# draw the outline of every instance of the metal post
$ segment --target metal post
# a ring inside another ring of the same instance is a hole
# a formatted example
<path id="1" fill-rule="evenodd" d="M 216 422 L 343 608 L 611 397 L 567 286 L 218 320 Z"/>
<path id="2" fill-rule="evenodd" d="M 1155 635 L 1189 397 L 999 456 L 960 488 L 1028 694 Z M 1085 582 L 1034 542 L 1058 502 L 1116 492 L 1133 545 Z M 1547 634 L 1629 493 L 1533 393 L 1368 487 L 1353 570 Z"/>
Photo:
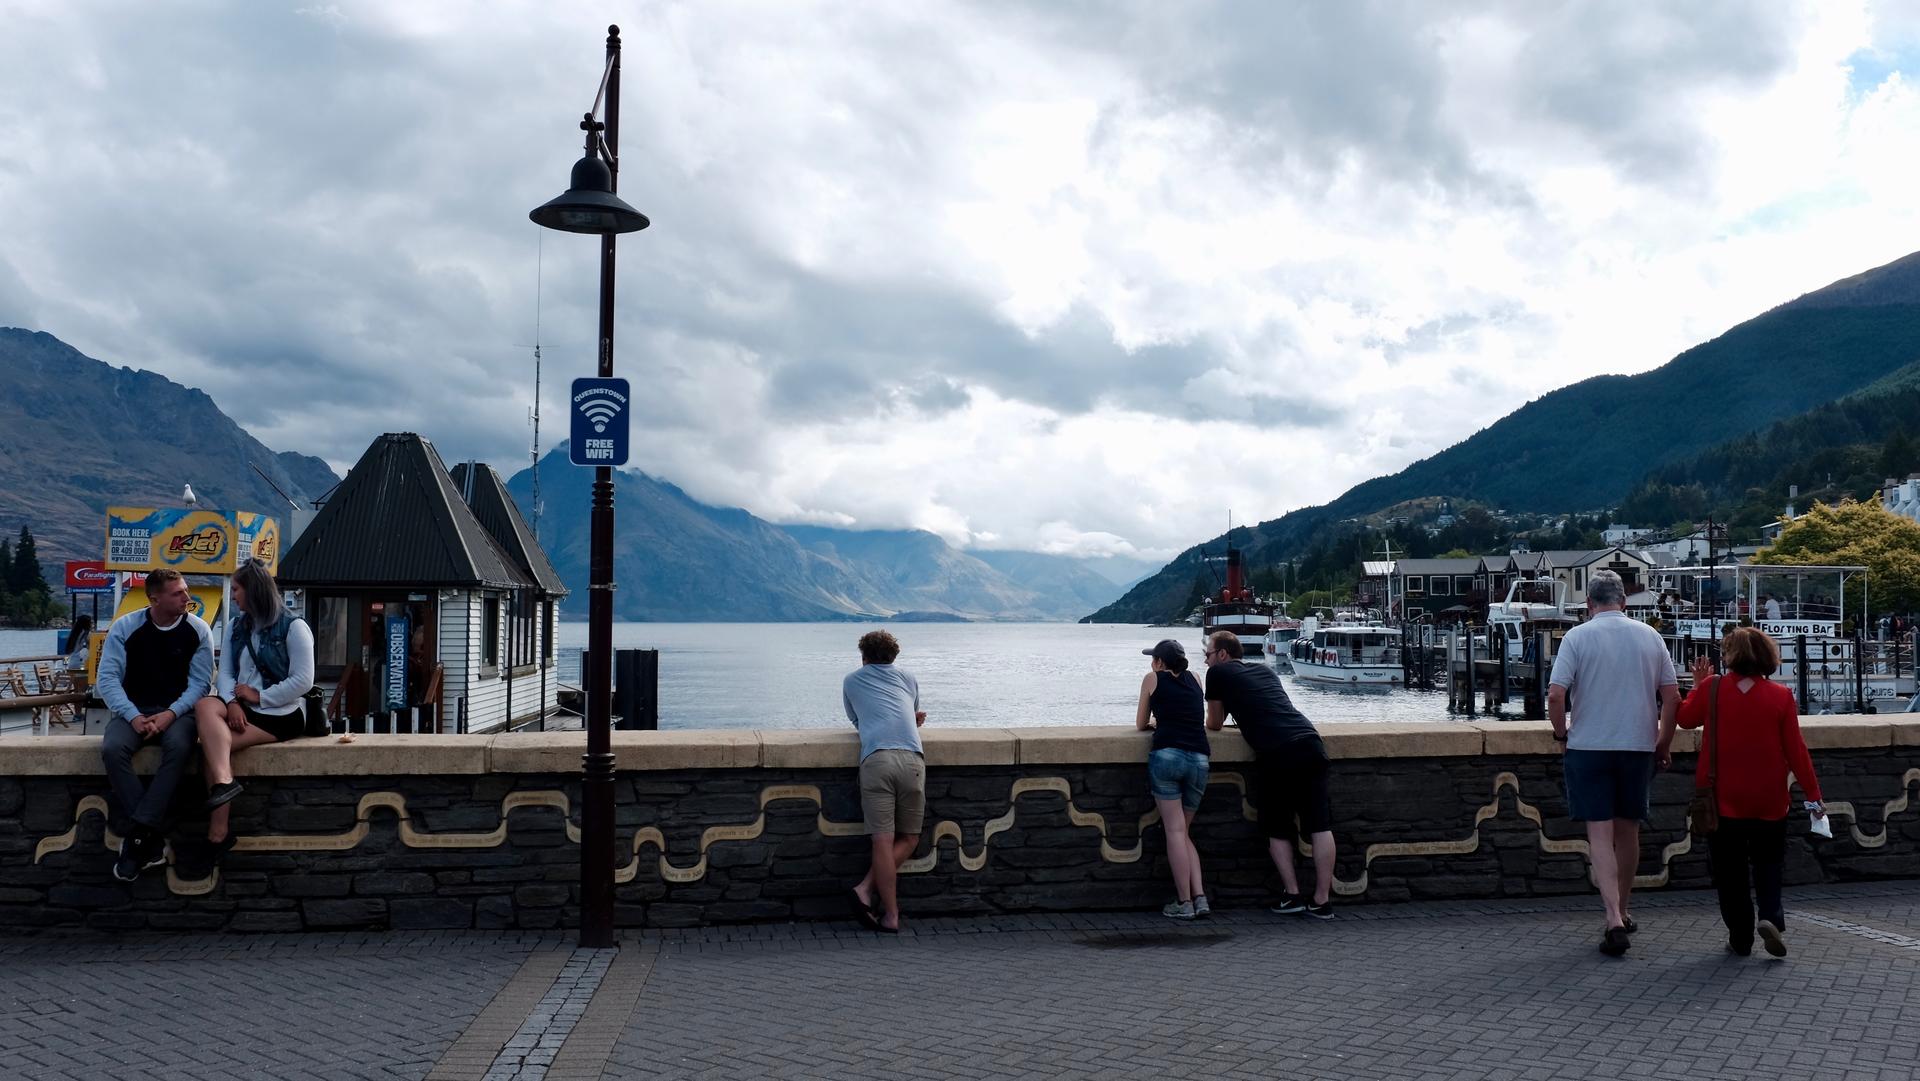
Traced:
<path id="1" fill-rule="evenodd" d="M 1809 673 L 1809 661 L 1806 648 L 1806 635 L 1795 635 L 1796 677 L 1799 707 L 1802 711 L 1806 711 L 1808 707 Z"/>
<path id="2" fill-rule="evenodd" d="M 1477 675 L 1475 649 L 1473 640 L 1471 623 L 1465 623 L 1464 631 L 1466 659 L 1465 672 L 1465 713 L 1468 718 L 1473 718 L 1476 714 Z"/>
<path id="3" fill-rule="evenodd" d="M 615 757 L 611 749 L 612 606 L 614 513 L 612 468 L 608 466 L 595 467 L 590 523 L 589 671 L 586 680 L 586 753 L 583 758 L 581 837 L 581 921 L 579 945 L 590 948 L 613 946 L 614 798 Z M 613 377 L 615 269 L 615 234 L 602 235 L 599 311 L 599 377 Z M 609 26 L 607 39 L 606 114 L 605 139 L 614 189 L 617 193 L 618 175 L 621 42 L 617 26 Z"/>
<path id="4" fill-rule="evenodd" d="M 1857 628 L 1853 642 L 1854 650 L 1854 675 L 1855 713 L 1867 713 L 1866 702 L 1864 696 L 1864 628 Z"/>

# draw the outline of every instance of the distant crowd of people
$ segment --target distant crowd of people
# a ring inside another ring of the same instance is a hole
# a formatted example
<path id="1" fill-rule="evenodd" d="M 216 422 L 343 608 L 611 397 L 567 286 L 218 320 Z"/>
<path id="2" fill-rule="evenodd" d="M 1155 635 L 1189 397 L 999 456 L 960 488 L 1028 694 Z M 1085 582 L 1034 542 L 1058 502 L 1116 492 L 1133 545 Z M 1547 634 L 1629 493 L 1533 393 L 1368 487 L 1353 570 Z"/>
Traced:
<path id="1" fill-rule="evenodd" d="M 1630 909 L 1654 774 L 1671 765 L 1675 730 L 1704 728 L 1696 772 L 1695 831 L 1706 837 L 1730 953 L 1749 956 L 1757 939 L 1773 957 L 1786 955 L 1782 885 L 1790 772 L 1815 823 L 1825 824 L 1819 783 L 1799 728 L 1793 693 L 1769 679 L 1781 662 L 1776 643 L 1756 627 L 1736 627 L 1722 642 L 1723 676 L 1706 657 L 1695 662 L 1693 691 L 1682 701 L 1668 649 L 1656 630 L 1625 615 L 1626 590 L 1618 574 L 1600 570 L 1587 585 L 1588 619 L 1565 634 L 1551 670 L 1548 709 L 1554 739 L 1563 744 L 1563 775 L 1569 816 L 1585 827 L 1590 868 L 1605 914 L 1597 948 L 1611 957 L 1625 955 L 1638 928 Z M 1312 723 L 1293 705 L 1272 666 L 1245 662 L 1237 636 L 1218 631 L 1206 638 L 1204 685 L 1192 669 L 1182 643 L 1168 638 L 1141 652 L 1150 657 L 1135 710 L 1135 728 L 1152 734 L 1144 784 L 1159 812 L 1174 895 L 1161 914 L 1180 922 L 1207 917 L 1212 912 L 1192 825 L 1209 781 L 1210 737 L 1231 717 L 1254 754 L 1248 789 L 1280 885 L 1271 912 L 1331 919 L 1335 854 L 1327 750 Z M 863 925 L 888 934 L 901 929 L 897 868 L 915 851 L 924 823 L 926 772 L 919 730 L 926 720 L 916 678 L 895 664 L 901 646 L 890 633 L 875 630 L 858 639 L 863 664 L 843 680 L 844 712 L 860 734 L 859 790 L 872 852 L 871 869 L 847 894 L 855 916 Z M 1297 878 L 1294 849 L 1304 835 L 1312 853 L 1314 880 L 1308 888 Z"/>

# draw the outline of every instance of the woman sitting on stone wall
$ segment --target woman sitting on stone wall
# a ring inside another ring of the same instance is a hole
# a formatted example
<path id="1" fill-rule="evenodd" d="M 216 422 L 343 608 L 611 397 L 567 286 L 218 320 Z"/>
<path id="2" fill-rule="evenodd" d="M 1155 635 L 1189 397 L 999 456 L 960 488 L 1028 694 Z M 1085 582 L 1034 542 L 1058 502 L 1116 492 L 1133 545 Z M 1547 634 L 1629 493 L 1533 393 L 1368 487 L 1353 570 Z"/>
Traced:
<path id="1" fill-rule="evenodd" d="M 231 756 L 248 747 L 298 738 L 304 731 L 303 697 L 314 683 L 314 641 L 310 627 L 285 609 L 275 582 L 262 564 L 250 560 L 232 576 L 232 600 L 239 613 L 221 655 L 215 691 L 201 699 L 195 710 L 208 784 L 210 860 L 217 863 L 237 842 L 229 827 L 231 803 L 244 787 L 233 779 Z"/>
<path id="2" fill-rule="evenodd" d="M 1199 857 L 1188 830 L 1202 800 L 1208 779 L 1210 747 L 1205 728 L 1205 701 L 1202 687 L 1191 671 L 1182 645 L 1171 638 L 1141 652 L 1151 657 L 1149 672 L 1142 681 L 1136 715 L 1136 728 L 1154 733 L 1148 763 L 1149 790 L 1159 810 L 1177 897 L 1162 909 L 1163 916 L 1185 921 L 1210 914 L 1210 907 L 1205 896 Z"/>
<path id="3" fill-rule="evenodd" d="M 1779 667 L 1779 651 L 1773 640 L 1758 628 L 1740 627 L 1725 635 L 1721 656 L 1730 674 L 1716 675 L 1710 658 L 1698 657 L 1693 666 L 1694 688 L 1679 709 L 1679 727 L 1704 728 L 1698 758 L 1696 785 L 1713 784 L 1719 818 L 1709 841 L 1711 870 L 1728 935 L 1727 950 L 1742 957 L 1750 955 L 1755 934 L 1756 899 L 1759 913 L 1758 933 L 1769 955 L 1785 956 L 1782 880 L 1785 851 L 1789 769 L 1808 798 L 1807 808 L 1815 818 L 1824 818 L 1819 784 L 1798 725 L 1798 708 L 1791 691 L 1767 678 Z"/>

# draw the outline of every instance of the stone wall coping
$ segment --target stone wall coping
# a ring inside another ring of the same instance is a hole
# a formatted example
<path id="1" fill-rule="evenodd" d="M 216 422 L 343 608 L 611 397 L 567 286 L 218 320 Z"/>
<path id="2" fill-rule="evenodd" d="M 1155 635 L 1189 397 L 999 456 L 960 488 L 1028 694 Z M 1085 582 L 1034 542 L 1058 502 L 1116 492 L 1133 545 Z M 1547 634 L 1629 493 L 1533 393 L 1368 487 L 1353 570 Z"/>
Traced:
<path id="1" fill-rule="evenodd" d="M 347 744 L 332 737 L 250 749 L 236 758 L 235 773 L 241 776 L 340 776 L 511 773 L 569 773 L 579 771 L 586 738 L 579 731 L 478 736 L 360 734 Z M 858 760 L 858 735 L 850 729 L 616 731 L 612 741 L 620 770 L 855 768 Z M 930 767 L 1145 763 L 1151 736 L 1121 725 L 983 728 L 925 728 L 921 736 Z M 1331 758 L 1340 759 L 1556 755 L 1560 750 L 1546 722 L 1441 720 L 1403 723 L 1338 722 L 1319 726 Z M 102 774 L 98 736 L 49 735 L 0 738 L 0 776 L 89 776 Z M 1920 714 L 1802 716 L 1800 725 L 1811 750 L 1920 745 Z M 1246 762 L 1253 756 L 1238 732 L 1231 728 L 1210 736 L 1216 763 Z M 1699 733 L 1682 731 L 1675 742 L 1676 753 L 1697 751 Z M 148 748 L 137 762 L 148 770 L 159 752 Z"/>

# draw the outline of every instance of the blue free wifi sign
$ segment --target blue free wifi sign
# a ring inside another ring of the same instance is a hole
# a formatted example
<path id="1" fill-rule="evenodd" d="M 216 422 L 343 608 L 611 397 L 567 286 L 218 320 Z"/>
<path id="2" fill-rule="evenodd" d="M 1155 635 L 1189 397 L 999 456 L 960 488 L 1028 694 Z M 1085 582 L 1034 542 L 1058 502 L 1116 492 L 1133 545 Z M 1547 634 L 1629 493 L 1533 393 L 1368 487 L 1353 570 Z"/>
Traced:
<path id="1" fill-rule="evenodd" d="M 578 378 L 572 382 L 570 405 L 571 427 L 570 459 L 572 464 L 586 466 L 621 466 L 627 463 L 629 451 L 629 385 L 627 380 L 619 378 Z"/>

